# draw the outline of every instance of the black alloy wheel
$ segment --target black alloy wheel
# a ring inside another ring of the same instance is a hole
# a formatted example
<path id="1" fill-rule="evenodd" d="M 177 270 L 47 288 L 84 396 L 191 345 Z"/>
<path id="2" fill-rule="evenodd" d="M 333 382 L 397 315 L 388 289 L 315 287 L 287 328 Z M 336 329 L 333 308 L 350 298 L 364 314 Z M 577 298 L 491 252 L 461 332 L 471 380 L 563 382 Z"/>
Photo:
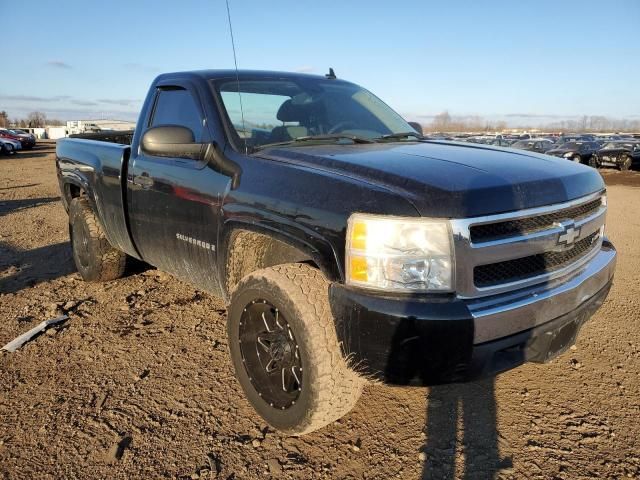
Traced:
<path id="1" fill-rule="evenodd" d="M 632 158 L 628 155 L 623 155 L 621 159 L 620 168 L 621 171 L 627 171 L 631 169 L 632 163 Z"/>
<path id="2" fill-rule="evenodd" d="M 254 300 L 244 308 L 240 319 L 239 330 L 239 341 L 243 365 L 252 384 L 258 393 L 270 406 L 284 410 L 294 405 L 300 394 L 303 385 L 302 381 L 303 369 L 299 347 L 291 327 L 279 310 L 271 304 L 265 300 Z"/>
<path id="3" fill-rule="evenodd" d="M 349 412 L 358 400 L 365 382 L 348 365 L 337 336 L 328 296 L 330 284 L 321 271 L 307 264 L 290 263 L 261 269 L 245 275 L 233 289 L 227 317 L 228 344 L 236 376 L 251 406 L 273 428 L 290 435 L 302 435 L 321 428 Z"/>

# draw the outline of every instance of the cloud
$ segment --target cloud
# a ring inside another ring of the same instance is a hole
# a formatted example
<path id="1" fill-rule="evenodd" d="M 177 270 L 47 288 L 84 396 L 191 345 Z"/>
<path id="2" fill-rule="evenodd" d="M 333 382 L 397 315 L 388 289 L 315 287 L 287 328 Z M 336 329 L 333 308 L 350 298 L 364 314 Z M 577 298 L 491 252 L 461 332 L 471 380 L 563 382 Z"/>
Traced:
<path id="1" fill-rule="evenodd" d="M 294 69 L 294 72 L 301 73 L 310 73 L 315 71 L 315 67 L 311 66 L 302 66 Z"/>
<path id="2" fill-rule="evenodd" d="M 70 120 L 87 119 L 113 119 L 131 121 L 136 121 L 138 114 L 137 110 L 130 111 L 113 109 L 103 109 L 95 107 L 78 108 L 68 107 L 60 107 L 48 105 L 36 108 L 22 105 L 5 109 L 9 112 L 11 118 L 24 118 L 31 112 L 35 110 L 41 111 L 50 119 Z"/>
<path id="3" fill-rule="evenodd" d="M 0 95 L 0 102 L 4 110 L 9 112 L 10 117 L 21 118 L 25 117 L 31 112 L 35 110 L 44 112 L 48 118 L 54 118 L 63 120 L 80 119 L 96 119 L 103 118 L 123 120 L 135 120 L 139 112 L 139 106 L 134 100 L 124 99 L 104 99 L 98 100 L 74 97 L 66 95 L 38 96 L 17 94 L 13 95 Z"/>
<path id="4" fill-rule="evenodd" d="M 0 99 L 5 100 L 23 102 L 21 101 L 32 102 L 50 102 L 55 100 L 54 96 L 49 98 L 35 96 L 23 95 L 0 95 Z"/>
<path id="5" fill-rule="evenodd" d="M 81 106 L 96 106 L 100 104 L 115 105 L 126 107 L 138 107 L 141 100 L 127 99 L 101 99 L 93 100 L 77 98 L 67 95 L 59 95 L 47 97 L 27 95 L 0 95 L 0 100 L 6 101 L 12 103 L 22 104 L 27 103 L 31 104 L 34 103 L 52 103 L 59 102 L 65 104 L 69 104 Z"/>
<path id="6" fill-rule="evenodd" d="M 81 99 L 76 99 L 67 95 L 59 95 L 46 97 L 27 95 L 0 95 L 0 100 L 22 103 L 43 103 L 64 102 L 81 106 L 90 106 L 99 105 L 96 101 Z"/>
<path id="7" fill-rule="evenodd" d="M 84 106 L 93 106 L 98 105 L 98 103 L 93 101 L 88 100 L 76 99 L 72 99 L 74 100 L 70 100 L 70 103 L 75 105 Z"/>
<path id="8" fill-rule="evenodd" d="M 125 106 L 131 106 L 140 103 L 140 100 L 130 99 L 98 99 L 97 101 L 101 103 L 116 105 Z"/>
<path id="9" fill-rule="evenodd" d="M 47 62 L 49 66 L 62 69 L 72 69 L 72 66 L 62 61 L 58 60 L 51 60 Z"/>

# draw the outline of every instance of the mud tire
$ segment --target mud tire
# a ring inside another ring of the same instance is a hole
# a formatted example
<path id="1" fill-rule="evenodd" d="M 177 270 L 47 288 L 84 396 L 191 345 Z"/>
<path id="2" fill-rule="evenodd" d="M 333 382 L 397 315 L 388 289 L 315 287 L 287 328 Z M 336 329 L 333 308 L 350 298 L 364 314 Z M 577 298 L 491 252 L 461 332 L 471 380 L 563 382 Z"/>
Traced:
<path id="1" fill-rule="evenodd" d="M 111 245 L 107 239 L 102 226 L 86 197 L 77 197 L 71 201 L 69 211 L 69 227 L 74 261 L 81 276 L 85 281 L 98 282 L 110 281 L 121 277 L 125 271 L 127 255 Z"/>
<path id="2" fill-rule="evenodd" d="M 328 298 L 329 283 L 318 269 L 306 264 L 285 264 L 255 271 L 242 279 L 233 293 L 229 309 L 227 329 L 231 356 L 237 377 L 249 401 L 258 414 L 274 428 L 290 435 L 303 435 L 323 427 L 342 417 L 353 408 L 360 396 L 365 381 L 348 367 L 337 338 Z M 285 409 L 277 409 L 265 401 L 252 382 L 244 363 L 240 335 L 240 325 L 243 312 L 251 303 L 266 300 L 281 312 L 295 336 L 301 354 L 303 375 L 299 395 L 294 404 Z"/>

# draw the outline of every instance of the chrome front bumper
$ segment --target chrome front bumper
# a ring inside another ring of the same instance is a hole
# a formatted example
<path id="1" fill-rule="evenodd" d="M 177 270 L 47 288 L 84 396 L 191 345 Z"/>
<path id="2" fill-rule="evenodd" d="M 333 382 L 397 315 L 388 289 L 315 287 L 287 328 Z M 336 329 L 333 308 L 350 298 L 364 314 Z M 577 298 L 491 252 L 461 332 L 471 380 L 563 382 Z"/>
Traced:
<path id="1" fill-rule="evenodd" d="M 474 321 L 474 345 L 506 337 L 538 326 L 562 316 L 577 309 L 600 291 L 611 281 L 614 274 L 617 254 L 612 244 L 605 240 L 597 254 L 579 270 L 575 272 L 568 278 L 564 278 L 508 293 L 469 301 L 467 305 Z"/>

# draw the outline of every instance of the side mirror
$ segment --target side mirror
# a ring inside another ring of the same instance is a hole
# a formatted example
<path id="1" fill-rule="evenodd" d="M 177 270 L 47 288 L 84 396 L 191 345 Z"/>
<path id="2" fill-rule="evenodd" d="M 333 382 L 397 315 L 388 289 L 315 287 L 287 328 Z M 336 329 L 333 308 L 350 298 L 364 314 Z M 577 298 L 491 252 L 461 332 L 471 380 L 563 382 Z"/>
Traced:
<path id="1" fill-rule="evenodd" d="M 423 130 L 421 124 L 417 122 L 408 122 L 408 123 L 415 131 L 421 135 L 423 135 Z"/>
<path id="2" fill-rule="evenodd" d="M 222 174 L 231 177 L 231 190 L 239 187 L 242 170 L 238 164 L 227 157 L 215 142 L 203 143 L 195 143 L 192 130 L 183 126 L 173 125 L 163 125 L 148 129 L 143 135 L 141 141 L 141 148 L 144 153 L 151 155 L 163 157 L 184 158 L 206 161 L 216 170 Z"/>
<path id="3" fill-rule="evenodd" d="M 164 125 L 150 128 L 143 135 L 141 141 L 141 149 L 145 154 L 162 157 L 185 158 L 197 160 L 204 159 L 208 144 L 204 143 L 196 143 L 193 132 L 187 127 L 175 125 Z"/>

